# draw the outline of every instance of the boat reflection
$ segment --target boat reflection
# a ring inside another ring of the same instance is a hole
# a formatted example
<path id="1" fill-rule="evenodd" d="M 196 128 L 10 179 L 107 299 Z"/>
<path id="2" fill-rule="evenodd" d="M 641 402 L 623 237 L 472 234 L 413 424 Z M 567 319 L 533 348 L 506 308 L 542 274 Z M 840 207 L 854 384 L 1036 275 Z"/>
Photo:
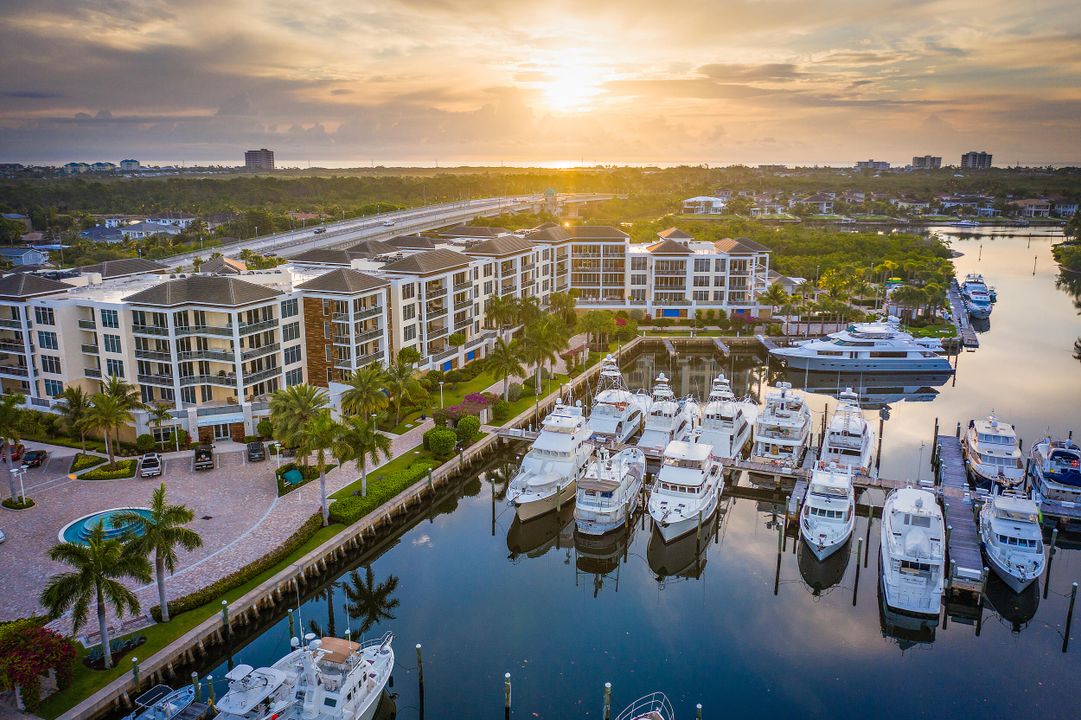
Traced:
<path id="1" fill-rule="evenodd" d="M 797 563 L 801 576 L 815 597 L 819 597 L 840 583 L 845 574 L 851 553 L 851 539 L 823 561 L 819 561 L 803 541 L 797 538 Z"/>
<path id="2" fill-rule="evenodd" d="M 516 561 L 523 555 L 532 558 L 541 557 L 551 549 L 569 548 L 573 545 L 574 523 L 574 504 L 570 503 L 560 510 L 523 522 L 516 515 L 508 531 L 507 544 L 511 560 Z"/>
<path id="3" fill-rule="evenodd" d="M 902 652 L 916 646 L 934 643 L 938 622 L 933 619 L 919 618 L 894 611 L 887 607 L 882 590 L 881 571 L 879 571 L 878 594 L 880 617 L 880 626 L 883 636 L 896 642 Z"/>
<path id="4" fill-rule="evenodd" d="M 636 523 L 632 522 L 617 530 L 601 536 L 593 536 L 575 532 L 573 538 L 576 560 L 576 586 L 581 579 L 588 578 L 591 582 L 594 598 L 598 597 L 606 582 L 614 582 L 614 591 L 618 592 L 621 566 L 626 560 L 628 549 L 635 531 Z"/>
<path id="5" fill-rule="evenodd" d="M 990 573 L 987 580 L 985 595 L 992 608 L 1005 620 L 1009 622 L 1013 633 L 1018 633 L 1027 626 L 1034 616 L 1038 608 L 1040 600 L 1039 578 L 1020 593 L 1016 593 L 1000 578 L 994 573 Z"/>
<path id="6" fill-rule="evenodd" d="M 659 532 L 653 529 L 647 548 L 647 562 L 657 581 L 662 584 L 668 578 L 699 579 L 703 574 L 710 544 L 722 537 L 733 500 L 731 496 L 721 496 L 715 516 L 703 527 L 700 537 L 697 531 L 689 533 L 667 544 Z"/>
<path id="7" fill-rule="evenodd" d="M 893 373 L 871 374 L 828 372 L 801 372 L 797 370 L 788 370 L 785 377 L 793 386 L 812 393 L 837 397 L 848 388 L 852 388 L 858 395 L 858 403 L 862 409 L 875 409 L 902 401 L 913 402 L 930 402 L 940 394 L 935 388 L 945 385 L 953 376 L 949 373 Z"/>

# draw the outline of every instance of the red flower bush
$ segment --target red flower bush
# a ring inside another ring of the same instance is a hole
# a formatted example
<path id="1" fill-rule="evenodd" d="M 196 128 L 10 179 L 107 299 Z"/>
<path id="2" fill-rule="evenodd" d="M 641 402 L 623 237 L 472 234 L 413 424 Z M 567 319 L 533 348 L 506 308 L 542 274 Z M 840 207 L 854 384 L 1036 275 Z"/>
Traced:
<path id="1" fill-rule="evenodd" d="M 29 711 L 34 711 L 40 703 L 41 677 L 51 670 L 55 670 L 59 687 L 63 688 L 71 681 L 76 655 L 75 645 L 71 640 L 53 631 L 43 628 L 33 620 L 23 620 L 5 625 L 0 632 L 0 687 L 8 688 L 16 685 L 20 687 L 24 703 Z"/>

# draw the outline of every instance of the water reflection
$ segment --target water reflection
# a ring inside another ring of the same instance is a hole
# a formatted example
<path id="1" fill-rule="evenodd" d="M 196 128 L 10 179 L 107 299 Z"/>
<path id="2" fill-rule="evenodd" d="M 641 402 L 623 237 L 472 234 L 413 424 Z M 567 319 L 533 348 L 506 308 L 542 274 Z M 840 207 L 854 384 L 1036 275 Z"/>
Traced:
<path id="1" fill-rule="evenodd" d="M 814 597 L 819 597 L 839 585 L 845 575 L 848 565 L 851 552 L 851 540 L 838 550 L 830 555 L 824 561 L 819 561 L 812 552 L 801 539 L 796 538 L 797 547 L 797 563 L 801 576 Z"/>
<path id="2" fill-rule="evenodd" d="M 572 502 L 557 512 L 551 512 L 523 523 L 516 515 L 507 534 L 507 546 L 511 553 L 509 559 L 514 563 L 524 556 L 531 558 L 543 557 L 552 548 L 560 549 L 573 547 L 574 541 L 574 511 Z"/>
<path id="3" fill-rule="evenodd" d="M 937 388 L 947 383 L 953 376 L 948 373 L 915 373 L 861 374 L 830 372 L 803 372 L 796 370 L 788 370 L 785 377 L 795 387 L 812 393 L 837 397 L 849 387 L 858 394 L 860 407 L 867 409 L 876 409 L 902 401 L 913 402 L 930 402 L 940 395 Z"/>
<path id="4" fill-rule="evenodd" d="M 646 556 L 649 567 L 654 574 L 655 580 L 663 586 L 668 579 L 699 579 L 705 571 L 710 545 L 719 542 L 724 533 L 733 500 L 731 496 L 722 496 L 719 500 L 717 510 L 701 530 L 689 533 L 668 543 L 655 528 L 650 535 Z"/>
<path id="5" fill-rule="evenodd" d="M 1027 626 L 1037 612 L 1040 601 L 1040 588 L 1041 580 L 1037 580 L 1020 593 L 1016 593 L 1000 578 L 995 573 L 991 573 L 988 578 L 985 593 L 988 602 L 1001 618 L 1010 623 L 1012 632 L 1018 633 Z"/>
<path id="6" fill-rule="evenodd" d="M 399 578 L 394 575 L 389 575 L 386 580 L 376 583 L 374 573 L 370 565 L 365 565 L 363 579 L 357 569 L 348 573 L 348 580 L 342 584 L 348 601 L 347 611 L 351 619 L 362 621 L 357 633 L 362 636 L 382 621 L 396 619 L 392 612 L 401 602 L 393 596 L 399 584 Z"/>
<path id="7" fill-rule="evenodd" d="M 585 576 L 591 581 L 593 598 L 597 598 L 606 584 L 611 584 L 615 592 L 618 592 L 622 565 L 627 561 L 629 546 L 634 536 L 637 527 L 637 523 L 630 523 L 623 528 L 600 536 L 588 535 L 574 532 L 576 584 L 581 576 Z"/>
<path id="8" fill-rule="evenodd" d="M 903 652 L 916 646 L 929 644 L 935 641 L 937 626 L 937 621 L 932 619 L 918 618 L 894 611 L 887 607 L 881 588 L 881 582 L 878 582 L 878 590 L 880 625 L 883 636 L 895 642 Z"/>

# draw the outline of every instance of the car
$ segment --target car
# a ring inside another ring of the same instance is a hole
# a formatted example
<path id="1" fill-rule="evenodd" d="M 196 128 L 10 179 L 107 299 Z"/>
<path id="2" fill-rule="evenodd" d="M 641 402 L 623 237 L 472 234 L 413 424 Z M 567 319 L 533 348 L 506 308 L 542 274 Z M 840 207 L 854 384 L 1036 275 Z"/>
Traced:
<path id="1" fill-rule="evenodd" d="M 210 445 L 201 445 L 194 449 L 193 462 L 194 470 L 206 470 L 213 469 L 215 466 L 213 455 L 213 447 Z"/>
<path id="2" fill-rule="evenodd" d="M 139 475 L 144 478 L 157 477 L 161 475 L 163 471 L 163 463 L 160 455 L 156 453 L 147 453 L 141 459 L 139 465 Z"/>
<path id="3" fill-rule="evenodd" d="M 6 536 L 4 532 L 0 529 L 0 543 L 2 543 L 6 540 Z"/>
<path id="4" fill-rule="evenodd" d="M 314 229 L 313 233 L 316 234 L 322 234 L 326 232 L 326 228 L 324 227 L 318 227 Z"/>
<path id="5" fill-rule="evenodd" d="M 47 450 L 31 450 L 22 455 L 22 467 L 27 468 L 34 468 L 39 467 L 44 464 L 48 456 Z"/>
<path id="6" fill-rule="evenodd" d="M 26 451 L 25 446 L 21 443 L 16 443 L 10 447 L 11 459 L 12 463 L 18 462 Z M 0 451 L 0 457 L 5 463 L 7 460 L 7 455 Z"/>
<path id="7" fill-rule="evenodd" d="M 250 462 L 258 462 L 266 459 L 266 449 L 262 442 L 256 441 L 247 443 L 247 460 Z"/>
<path id="8" fill-rule="evenodd" d="M 386 227 L 390 227 L 395 225 L 395 221 L 393 220 L 387 219 L 389 220 L 383 220 L 382 225 Z"/>

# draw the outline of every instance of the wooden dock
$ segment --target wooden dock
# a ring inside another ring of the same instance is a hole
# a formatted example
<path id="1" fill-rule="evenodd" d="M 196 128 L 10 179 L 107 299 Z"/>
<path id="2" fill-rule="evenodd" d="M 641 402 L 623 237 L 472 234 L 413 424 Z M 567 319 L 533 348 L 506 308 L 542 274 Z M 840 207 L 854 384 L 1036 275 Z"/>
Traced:
<path id="1" fill-rule="evenodd" d="M 208 704 L 200 702 L 194 702 L 189 705 L 180 713 L 174 716 L 174 720 L 203 720 L 211 715 L 211 708 Z"/>
<path id="2" fill-rule="evenodd" d="M 721 354 L 727 357 L 730 353 L 730 350 L 727 344 L 726 344 L 719 338 L 713 338 L 713 343 L 717 351 Z"/>
<path id="3" fill-rule="evenodd" d="M 979 348 L 979 343 L 978 337 L 972 327 L 962 299 L 960 289 L 955 277 L 951 282 L 947 294 L 951 317 L 954 323 L 963 346 L 967 348 Z"/>
<path id="4" fill-rule="evenodd" d="M 944 508 L 946 531 L 947 559 L 950 566 L 946 580 L 948 595 L 967 594 L 980 598 L 987 579 L 979 541 L 976 521 L 977 501 L 969 486 L 959 439 L 951 435 L 938 435 L 936 443 L 937 449 L 936 476 Z"/>
<path id="5" fill-rule="evenodd" d="M 764 335 L 756 333 L 755 338 L 767 351 L 771 351 L 779 347 L 775 341 Z"/>

